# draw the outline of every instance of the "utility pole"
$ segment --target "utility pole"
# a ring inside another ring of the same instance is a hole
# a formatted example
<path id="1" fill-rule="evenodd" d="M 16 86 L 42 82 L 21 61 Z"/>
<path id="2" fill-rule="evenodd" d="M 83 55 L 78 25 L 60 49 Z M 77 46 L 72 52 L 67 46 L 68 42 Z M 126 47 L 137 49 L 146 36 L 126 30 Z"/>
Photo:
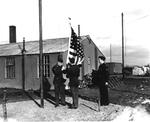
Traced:
<path id="1" fill-rule="evenodd" d="M 123 16 L 124 16 L 122 12 L 121 16 L 122 18 L 122 73 L 124 79 L 124 20 Z"/>
<path id="2" fill-rule="evenodd" d="M 44 108 L 44 102 L 43 87 L 43 47 L 42 32 L 42 0 L 39 0 L 39 50 L 40 54 L 39 59 L 39 68 L 40 74 L 39 72 L 40 76 L 40 89 L 41 87 L 40 91 L 41 103 L 41 107 Z"/>
<path id="3" fill-rule="evenodd" d="M 112 53 L 111 48 L 112 48 L 110 43 L 110 64 L 112 61 Z"/>
<path id="4" fill-rule="evenodd" d="M 22 56 L 22 89 L 25 90 L 25 36 L 23 39 L 23 43 Z"/>

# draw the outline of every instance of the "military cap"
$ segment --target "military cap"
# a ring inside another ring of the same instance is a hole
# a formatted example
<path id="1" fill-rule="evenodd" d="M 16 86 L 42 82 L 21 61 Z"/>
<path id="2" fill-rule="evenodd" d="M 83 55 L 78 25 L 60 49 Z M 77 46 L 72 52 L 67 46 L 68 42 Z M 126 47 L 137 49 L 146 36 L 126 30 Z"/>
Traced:
<path id="1" fill-rule="evenodd" d="M 58 55 L 58 62 L 63 62 L 63 58 L 62 55 Z"/>
<path id="2" fill-rule="evenodd" d="M 69 58 L 70 63 L 72 63 L 72 65 L 75 61 L 75 59 L 73 58 Z"/>
<path id="3" fill-rule="evenodd" d="M 104 56 L 100 56 L 97 58 L 99 58 L 104 61 L 105 61 L 106 58 Z"/>

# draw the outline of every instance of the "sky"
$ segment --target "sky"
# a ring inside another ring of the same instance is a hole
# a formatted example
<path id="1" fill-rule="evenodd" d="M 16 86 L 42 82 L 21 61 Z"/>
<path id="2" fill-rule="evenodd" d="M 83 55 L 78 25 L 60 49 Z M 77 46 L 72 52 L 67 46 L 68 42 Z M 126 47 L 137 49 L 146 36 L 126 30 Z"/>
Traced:
<path id="1" fill-rule="evenodd" d="M 121 51 L 122 40 L 121 33 L 121 14 L 123 11 L 124 17 L 124 23 L 125 57 L 125 65 L 143 65 L 150 64 L 150 50 L 149 46 L 150 38 L 150 11 L 149 0 L 42 0 L 42 15 L 43 39 L 57 38 L 66 37 L 70 37 L 70 28 L 68 22 L 68 17 L 72 18 L 71 19 L 71 24 L 77 34 L 77 27 L 80 23 L 81 31 L 80 29 L 81 35 L 89 35 L 94 42 L 106 57 L 106 61 L 109 62 L 110 60 L 110 44 L 111 46 L 111 58 L 113 62 L 121 62 L 122 58 L 121 57 L 122 52 Z M 25 36 L 26 41 L 31 41 L 40 39 L 39 38 L 38 0 L 0 0 L 0 17 L 1 15 L 0 24 L 0 44 L 9 43 L 9 25 L 16 25 L 17 37 L 17 42 L 21 42 Z"/>

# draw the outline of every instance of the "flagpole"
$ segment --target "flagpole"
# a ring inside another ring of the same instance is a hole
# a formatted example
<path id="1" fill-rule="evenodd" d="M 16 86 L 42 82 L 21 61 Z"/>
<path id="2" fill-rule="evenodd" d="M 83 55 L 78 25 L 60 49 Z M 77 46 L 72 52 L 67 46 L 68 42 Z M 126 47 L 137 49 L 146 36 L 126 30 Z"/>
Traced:
<path id="1" fill-rule="evenodd" d="M 68 46 L 68 50 L 66 63 L 67 65 L 69 61 L 68 60 L 69 52 L 70 46 L 71 34 L 72 33 L 71 26 L 71 19 L 72 18 L 68 17 L 69 23 L 68 21 L 70 28 L 70 32 L 71 32 L 69 37 L 69 41 L 68 44 L 69 42 Z"/>
<path id="2" fill-rule="evenodd" d="M 40 89 L 41 87 L 40 91 L 41 103 L 41 107 L 44 108 L 44 102 L 43 87 L 43 48 L 42 33 L 42 0 L 39 0 L 39 50 L 40 54 L 39 58 L 40 58 L 39 62 L 39 66 L 40 70 L 39 68 L 40 74 Z"/>

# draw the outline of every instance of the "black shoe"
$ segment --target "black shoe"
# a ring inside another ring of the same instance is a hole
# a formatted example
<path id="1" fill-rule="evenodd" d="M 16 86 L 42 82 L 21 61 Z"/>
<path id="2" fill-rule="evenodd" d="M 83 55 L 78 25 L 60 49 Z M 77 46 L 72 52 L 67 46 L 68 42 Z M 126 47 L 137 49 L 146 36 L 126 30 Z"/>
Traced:
<path id="1" fill-rule="evenodd" d="M 66 103 L 61 103 L 62 106 L 66 106 Z"/>
<path id="2" fill-rule="evenodd" d="M 77 109 L 79 107 L 71 106 L 70 105 L 69 109 Z"/>
<path id="3" fill-rule="evenodd" d="M 106 104 L 101 104 L 101 106 L 106 106 L 110 104 L 108 103 L 104 103 Z"/>
<path id="4" fill-rule="evenodd" d="M 72 109 L 73 109 L 73 106 L 70 106 L 67 108 Z"/>
<path id="5" fill-rule="evenodd" d="M 72 109 L 77 109 L 79 107 L 75 107 Z"/>
<path id="6" fill-rule="evenodd" d="M 59 106 L 60 105 L 55 105 L 55 108 Z"/>

